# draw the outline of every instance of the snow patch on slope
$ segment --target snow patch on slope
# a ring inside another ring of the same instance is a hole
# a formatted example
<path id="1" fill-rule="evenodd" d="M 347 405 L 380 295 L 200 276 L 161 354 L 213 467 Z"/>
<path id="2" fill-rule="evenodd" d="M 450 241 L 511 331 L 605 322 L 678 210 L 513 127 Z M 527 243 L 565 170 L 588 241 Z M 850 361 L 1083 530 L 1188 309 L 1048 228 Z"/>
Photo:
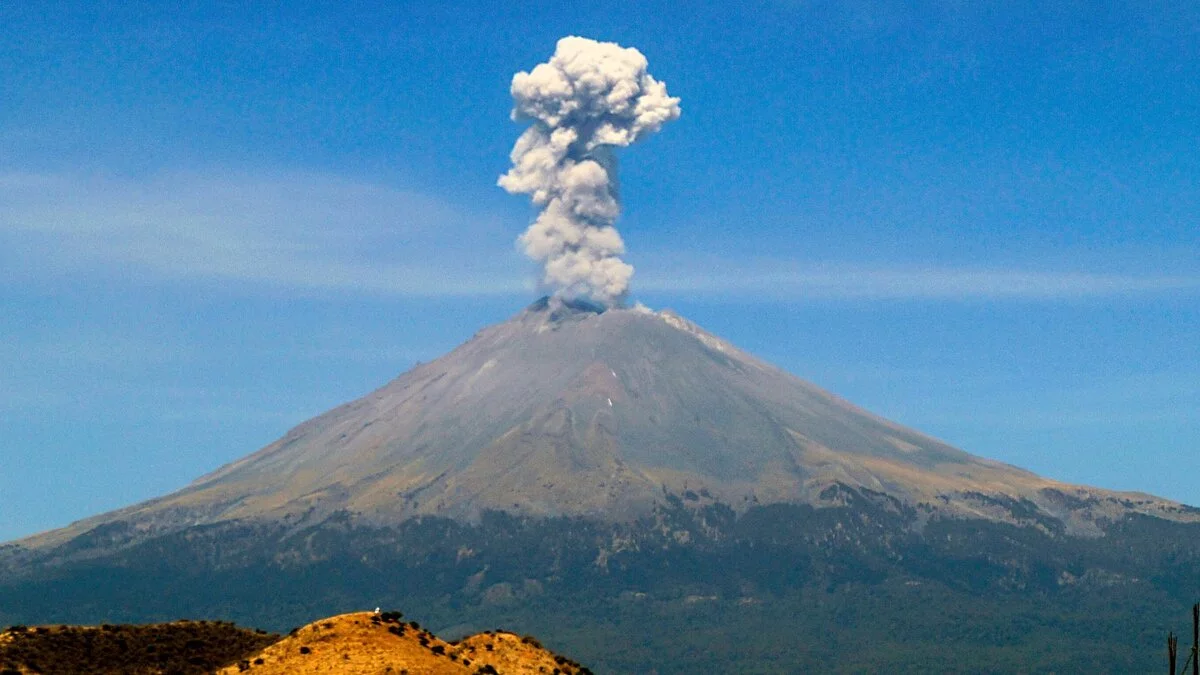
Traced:
<path id="1" fill-rule="evenodd" d="M 733 351 L 733 346 L 706 332 L 695 324 L 670 310 L 663 310 L 654 314 L 671 326 L 693 336 L 706 346 L 723 354 Z"/>

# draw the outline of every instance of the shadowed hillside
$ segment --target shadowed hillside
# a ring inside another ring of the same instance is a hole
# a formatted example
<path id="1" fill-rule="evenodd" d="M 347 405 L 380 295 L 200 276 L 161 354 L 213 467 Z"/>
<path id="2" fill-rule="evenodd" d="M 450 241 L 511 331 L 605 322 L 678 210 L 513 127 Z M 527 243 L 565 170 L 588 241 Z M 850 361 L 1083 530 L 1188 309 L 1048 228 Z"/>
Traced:
<path id="1" fill-rule="evenodd" d="M 181 675 L 202 675 L 238 661 L 279 639 L 278 635 L 240 628 L 229 622 L 180 621 L 164 624 L 140 625 L 64 626 L 11 627 L 0 634 L 0 673 L 7 675 L 34 673 L 49 675 L 80 675 L 101 674 L 148 675 L 166 673 Z"/>

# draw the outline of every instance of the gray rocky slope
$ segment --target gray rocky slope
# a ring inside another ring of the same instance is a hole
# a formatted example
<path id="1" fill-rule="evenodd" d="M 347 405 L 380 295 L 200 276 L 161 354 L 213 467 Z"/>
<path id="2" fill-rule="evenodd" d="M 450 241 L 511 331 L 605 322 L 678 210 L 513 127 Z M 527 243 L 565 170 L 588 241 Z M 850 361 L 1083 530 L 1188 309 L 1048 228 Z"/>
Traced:
<path id="1" fill-rule="evenodd" d="M 181 491 L 25 540 L 21 545 L 33 549 L 60 544 L 108 522 L 125 521 L 147 534 L 236 520 L 300 518 L 310 522 L 337 512 L 350 512 L 370 523 L 388 524 L 427 514 L 472 521 L 489 508 L 545 516 L 574 515 L 619 522 L 645 516 L 668 495 L 685 495 L 700 503 L 721 502 L 737 510 L 777 502 L 835 505 L 843 492 L 829 487 L 839 484 L 890 495 L 924 513 L 1005 521 L 1035 526 L 1049 515 L 1075 534 L 1099 534 L 1103 522 L 1137 512 L 1173 520 L 1196 520 L 1196 510 L 1147 495 L 1114 492 L 1060 483 L 1008 465 L 979 458 L 869 413 L 740 350 L 673 313 L 642 308 L 601 311 L 583 304 L 543 299 L 503 323 L 487 328 L 442 358 L 418 366 L 374 392 L 295 427 L 275 443 L 199 479 Z"/>

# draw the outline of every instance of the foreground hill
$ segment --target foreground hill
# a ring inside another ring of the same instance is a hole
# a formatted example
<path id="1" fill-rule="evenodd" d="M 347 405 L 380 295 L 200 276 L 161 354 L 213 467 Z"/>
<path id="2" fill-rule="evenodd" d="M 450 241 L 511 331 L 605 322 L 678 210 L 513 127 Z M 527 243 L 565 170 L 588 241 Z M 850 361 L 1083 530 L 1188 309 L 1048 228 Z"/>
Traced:
<path id="1" fill-rule="evenodd" d="M 14 626 L 0 633 L 0 672 L 4 675 L 42 674 L 47 675 L 193 675 L 251 673 L 262 675 L 289 675 L 301 673 L 448 675 L 590 675 L 590 670 L 571 660 L 546 650 L 536 639 L 502 631 L 489 631 L 448 643 L 413 622 L 403 623 L 398 612 L 377 613 L 361 612 L 329 617 L 293 630 L 287 637 L 239 628 L 227 622 L 185 621 L 145 625 L 59 626 Z"/>
<path id="2" fill-rule="evenodd" d="M 349 675 L 375 675 L 381 673 L 420 675 L 588 675 L 589 670 L 566 658 L 547 651 L 535 639 L 501 631 L 490 631 L 452 642 L 446 642 L 414 623 L 404 623 L 392 612 L 381 615 L 365 612 L 340 615 L 315 622 L 293 631 L 291 635 L 220 671 L 220 675 L 248 672 L 263 675 L 289 675 L 295 673 L 339 673 Z"/>
<path id="3" fill-rule="evenodd" d="M 886 664 L 892 672 L 1143 672 L 1157 668 L 1161 637 L 1200 593 L 1200 510 L 1152 496 L 1065 484 L 973 455 L 871 414 L 743 352 L 675 314 L 543 300 L 368 395 L 300 425 L 278 441 L 193 483 L 182 491 L 0 547 L 0 623 L 157 621 L 177 616 L 218 616 L 277 629 L 352 607 L 398 604 L 438 631 L 460 636 L 499 624 L 536 635 L 605 672 L 859 672 Z"/>
<path id="4" fill-rule="evenodd" d="M 178 621 L 170 623 L 147 625 L 57 626 L 14 626 L 0 632 L 0 674 L 9 675 L 36 673 L 47 675 L 151 675 L 165 673 L 180 675 L 204 675 L 245 658 L 279 639 L 278 635 L 244 629 L 226 622 Z"/>

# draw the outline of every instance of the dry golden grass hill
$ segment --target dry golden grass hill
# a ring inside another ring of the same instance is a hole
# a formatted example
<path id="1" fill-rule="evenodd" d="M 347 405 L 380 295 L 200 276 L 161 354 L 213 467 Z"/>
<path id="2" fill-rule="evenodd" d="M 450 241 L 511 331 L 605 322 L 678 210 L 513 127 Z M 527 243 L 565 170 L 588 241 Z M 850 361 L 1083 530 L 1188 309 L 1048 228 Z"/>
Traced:
<path id="1" fill-rule="evenodd" d="M 380 614 L 362 612 L 341 615 L 311 623 L 259 652 L 219 671 L 220 675 L 251 673 L 255 675 L 285 675 L 305 673 L 342 673 L 350 675 L 587 675 L 591 671 L 571 660 L 546 650 L 535 639 L 501 631 L 488 631 L 454 642 L 444 641 L 416 624 L 401 622 L 399 613 L 387 612 Z"/>

